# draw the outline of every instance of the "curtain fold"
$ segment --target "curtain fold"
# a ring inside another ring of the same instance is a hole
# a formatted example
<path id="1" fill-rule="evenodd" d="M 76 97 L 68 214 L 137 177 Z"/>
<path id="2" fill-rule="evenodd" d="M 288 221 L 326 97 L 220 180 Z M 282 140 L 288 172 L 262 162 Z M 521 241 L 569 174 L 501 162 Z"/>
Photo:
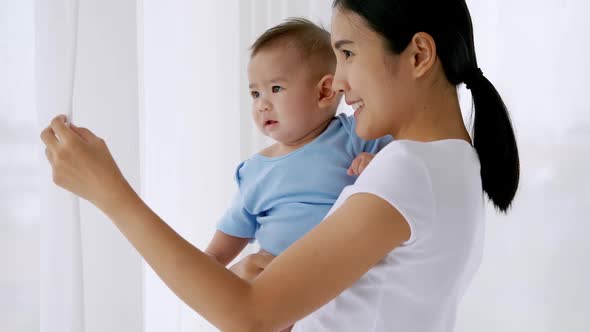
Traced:
<path id="1" fill-rule="evenodd" d="M 44 163 L 40 168 L 41 219 L 40 224 L 40 331 L 45 332 L 79 332 L 84 331 L 82 258 L 80 224 L 79 202 L 75 196 L 54 185 L 52 181 L 51 169 L 48 163 Z M 37 0 L 35 4 L 35 75 L 36 101 L 39 131 L 49 123 L 50 119 L 59 114 L 67 114 L 71 121 L 72 116 L 76 66 L 78 5 L 78 0 L 55 0 L 49 1 Z"/>

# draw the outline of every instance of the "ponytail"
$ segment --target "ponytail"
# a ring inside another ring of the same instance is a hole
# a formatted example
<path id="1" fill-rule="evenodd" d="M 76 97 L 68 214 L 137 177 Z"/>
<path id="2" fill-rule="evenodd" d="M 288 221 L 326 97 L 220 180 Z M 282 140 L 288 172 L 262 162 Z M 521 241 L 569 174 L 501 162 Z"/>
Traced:
<path id="1" fill-rule="evenodd" d="M 466 74 L 465 83 L 472 94 L 474 109 L 473 142 L 480 159 L 482 186 L 484 191 L 499 211 L 505 212 L 509 209 L 514 198 L 518 187 L 520 170 L 519 157 L 515 136 L 507 109 L 501 97 L 493 85 L 483 74 L 479 68 Z"/>

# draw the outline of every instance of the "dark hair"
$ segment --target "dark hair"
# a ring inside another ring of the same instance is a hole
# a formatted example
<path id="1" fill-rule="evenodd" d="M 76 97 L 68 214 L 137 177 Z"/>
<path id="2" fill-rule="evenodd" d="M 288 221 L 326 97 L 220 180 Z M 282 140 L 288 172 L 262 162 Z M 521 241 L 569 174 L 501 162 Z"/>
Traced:
<path id="1" fill-rule="evenodd" d="M 507 109 L 501 97 L 491 82 L 486 78 L 478 67 L 474 44 L 471 16 L 464 0 L 425 0 L 421 1 L 409 0 L 335 0 L 333 6 L 356 13 L 362 18 L 369 27 L 384 38 L 386 49 L 396 54 L 402 53 L 417 32 L 427 32 L 435 41 L 438 55 L 448 81 L 455 86 L 465 82 L 472 93 L 474 107 L 473 144 L 480 158 L 482 187 L 498 210 L 505 212 L 509 209 L 518 188 L 520 170 L 518 150 L 514 133 Z"/>
<path id="2" fill-rule="evenodd" d="M 333 50 L 331 46 L 330 35 L 328 31 L 308 20 L 303 18 L 289 18 L 282 23 L 267 30 L 260 36 L 257 39 L 250 48 L 252 57 L 263 49 L 273 46 L 281 42 L 290 42 L 300 51 L 303 58 L 310 63 L 314 63 L 319 71 L 318 75 L 334 74 L 336 65 L 336 58 Z"/>

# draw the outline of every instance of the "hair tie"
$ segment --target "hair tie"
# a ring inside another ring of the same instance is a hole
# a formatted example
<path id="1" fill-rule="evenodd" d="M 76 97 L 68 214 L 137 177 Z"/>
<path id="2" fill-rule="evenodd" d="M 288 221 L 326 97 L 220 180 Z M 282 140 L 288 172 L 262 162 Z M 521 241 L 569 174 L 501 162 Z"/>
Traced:
<path id="1" fill-rule="evenodd" d="M 476 69 L 469 70 L 465 75 L 464 83 L 466 84 L 466 88 L 470 90 L 471 88 L 479 82 L 482 77 L 484 77 L 482 70 L 479 68 L 474 68 Z"/>

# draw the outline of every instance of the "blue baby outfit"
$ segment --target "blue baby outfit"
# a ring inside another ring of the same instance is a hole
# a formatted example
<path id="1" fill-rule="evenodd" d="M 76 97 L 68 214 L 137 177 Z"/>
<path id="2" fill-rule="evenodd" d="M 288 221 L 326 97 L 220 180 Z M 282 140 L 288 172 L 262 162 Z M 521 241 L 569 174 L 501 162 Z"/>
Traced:
<path id="1" fill-rule="evenodd" d="M 217 225 L 219 230 L 229 235 L 244 238 L 256 239 L 262 248 L 274 255 L 278 255 L 319 223 L 326 215 L 344 188 L 354 183 L 357 177 L 347 175 L 347 170 L 356 156 L 362 152 L 376 153 L 392 140 L 392 136 L 386 136 L 377 140 L 365 141 L 358 137 L 354 130 L 354 117 L 341 114 L 334 118 L 323 133 L 314 140 L 295 151 L 279 157 L 267 157 L 257 154 L 239 165 L 236 172 L 236 179 L 239 189 L 232 202 L 230 207 Z"/>

